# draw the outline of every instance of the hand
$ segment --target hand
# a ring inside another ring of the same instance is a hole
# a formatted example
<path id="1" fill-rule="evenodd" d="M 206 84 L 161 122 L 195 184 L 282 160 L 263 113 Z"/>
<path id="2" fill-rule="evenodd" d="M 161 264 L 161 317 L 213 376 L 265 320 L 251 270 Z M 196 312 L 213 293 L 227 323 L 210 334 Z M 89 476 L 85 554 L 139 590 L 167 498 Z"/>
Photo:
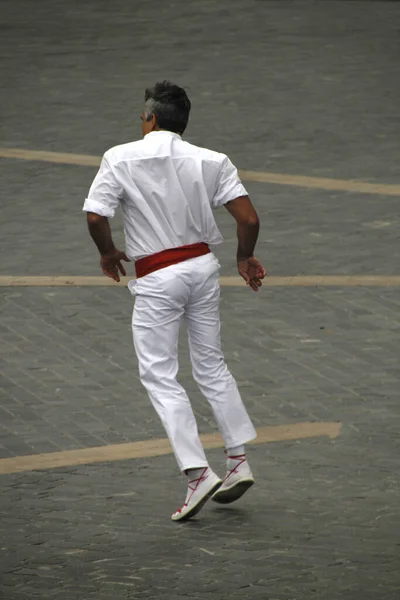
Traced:
<path id="1" fill-rule="evenodd" d="M 129 262 L 129 260 L 124 252 L 114 249 L 113 251 L 107 254 L 101 255 L 100 264 L 104 274 L 118 282 L 120 281 L 119 271 L 123 276 L 126 276 L 126 272 L 124 267 L 120 261 L 123 260 Z"/>
<path id="2" fill-rule="evenodd" d="M 261 264 L 254 256 L 244 259 L 237 259 L 238 270 L 240 275 L 253 290 L 257 292 L 259 288 L 262 284 L 261 280 L 265 277 L 267 273 L 265 268 Z"/>

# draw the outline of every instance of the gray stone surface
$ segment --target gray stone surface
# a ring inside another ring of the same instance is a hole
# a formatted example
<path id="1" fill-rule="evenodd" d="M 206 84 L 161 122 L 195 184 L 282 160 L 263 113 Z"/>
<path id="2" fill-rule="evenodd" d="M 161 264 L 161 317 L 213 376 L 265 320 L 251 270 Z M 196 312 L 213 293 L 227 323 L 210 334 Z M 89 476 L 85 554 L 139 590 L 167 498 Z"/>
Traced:
<path id="1" fill-rule="evenodd" d="M 369 436 L 376 425 L 373 413 L 393 432 L 399 425 L 396 406 L 399 390 L 399 364 L 400 296 L 396 289 L 265 288 L 257 295 L 247 289 L 224 288 L 221 303 L 224 346 L 227 358 L 257 425 L 276 424 L 301 420 L 348 420 L 355 427 L 363 427 Z M 28 454 L 124 442 L 165 436 L 140 384 L 131 338 L 130 316 L 133 300 L 127 288 L 116 289 L 102 288 L 19 288 L 1 291 L 2 323 L 2 416 L 0 428 L 5 455 Z M 192 380 L 184 327 L 181 338 L 180 376 L 192 396 L 202 433 L 216 429 L 210 412 Z"/>
<path id="2" fill-rule="evenodd" d="M 1 476 L 1 590 L 4 600 L 23 598 L 117 598 L 308 599 L 398 599 L 399 590 L 399 440 L 400 412 L 398 402 L 400 379 L 399 355 L 400 295 L 394 289 L 264 289 L 258 296 L 245 289 L 224 288 L 221 302 L 225 353 L 256 426 L 311 420 L 340 420 L 344 424 L 338 440 L 322 438 L 249 447 L 249 457 L 258 483 L 240 503 L 226 508 L 207 506 L 194 522 L 180 526 L 169 521 L 169 515 L 182 501 L 185 481 L 178 475 L 173 456 L 117 462 Z M 2 457 L 79 448 L 165 436 L 138 380 L 130 335 L 131 297 L 126 289 L 50 289 L 34 288 L 2 291 L 2 391 L 0 436 Z M 192 382 L 184 334 L 181 341 L 181 379 L 190 393 L 202 433 L 216 430 L 210 412 Z M 208 451 L 212 466 L 223 473 L 223 455 L 220 450 Z"/>
<path id="3" fill-rule="evenodd" d="M 157 79 L 169 77 L 189 87 L 194 109 L 187 135 L 191 141 L 227 152 L 239 167 L 299 174 L 393 182 L 398 179 L 399 133 L 397 113 L 398 57 L 397 24 L 400 14 L 400 4 L 389 2 L 275 2 L 257 1 L 153 2 L 150 11 L 146 4 L 98 1 L 80 2 L 45 1 L 27 12 L 25 0 L 4 0 L 1 47 L 3 56 L 2 121 L 0 144 L 4 146 L 101 155 L 106 148 L 139 136 L 143 88 Z M 251 184 L 247 186 L 263 220 L 264 230 L 259 246 L 274 274 L 323 273 L 393 273 L 399 268 L 398 252 L 386 252 L 399 246 L 399 219 L 396 198 Z M 1 274 L 92 274 L 98 271 L 94 252 L 88 245 L 80 208 L 96 170 L 91 168 L 3 160 L 2 190 L 5 200 L 0 250 L 10 257 L 0 265 Z M 227 214 L 217 215 L 228 242 L 219 252 L 225 274 L 233 273 L 234 231 Z M 120 240 L 121 223 L 113 224 Z"/>
<path id="4" fill-rule="evenodd" d="M 369 599 L 397 600 L 399 587 L 398 490 L 395 474 L 396 459 L 382 452 L 365 438 L 347 430 L 339 441 L 323 443 L 314 441 L 258 447 L 251 450 L 250 457 L 257 466 L 258 483 L 242 502 L 225 508 L 207 506 L 195 521 L 179 526 L 165 519 L 165 511 L 174 509 L 181 500 L 180 479 L 171 470 L 170 457 L 67 469 L 4 477 L 5 489 L 2 502 L 7 511 L 7 537 L 3 547 L 1 591 L 4 599 L 29 598 L 135 598 L 176 600 L 181 598 L 230 600 L 249 599 Z M 216 450 L 209 454 L 214 461 L 221 460 Z"/>
<path id="5" fill-rule="evenodd" d="M 170 456 L 0 476 L 0 600 L 46 599 L 215 600 L 396 600 L 400 597 L 399 490 L 400 291 L 396 288 L 264 288 L 257 297 L 245 289 L 223 288 L 221 306 L 225 352 L 256 426 L 329 419 L 344 422 L 338 440 L 322 438 L 249 447 L 249 455 L 258 483 L 239 504 L 223 508 L 208 505 L 195 521 L 179 527 L 168 518 L 182 501 L 185 483 Z M 25 0 L 3 0 L 0 42 L 2 70 L 0 146 L 100 155 L 107 147 L 138 136 L 143 87 L 164 76 L 189 86 L 194 108 L 188 139 L 228 153 L 240 168 L 392 183 L 398 179 L 398 24 L 400 5 L 395 2 L 301 2 L 229 0 L 129 2 L 43 0 L 33 6 Z M 165 437 L 140 385 L 131 341 L 130 320 L 132 301 L 126 288 L 17 288 L 0 290 L 0 458 Z M 251 184 L 247 185 L 264 223 L 258 251 L 272 274 L 399 274 L 399 215 L 397 198 Z M 89 242 L 80 207 L 95 172 L 94 168 L 1 160 L 1 275 L 99 275 L 96 252 Z M 181 341 L 181 380 L 189 391 L 202 433 L 216 430 L 210 412 L 191 379 L 184 332 Z M 216 215 L 227 242 L 218 251 L 226 276 L 234 274 L 235 233 L 227 213 Z M 214 467 L 223 473 L 223 452 L 214 449 L 208 453 Z M 113 225 L 117 242 L 121 240 L 121 224 L 117 217 Z"/>
<path id="6" fill-rule="evenodd" d="M 193 119 L 188 133 L 195 142 L 226 151 L 240 166 L 248 168 L 350 178 L 357 177 L 397 181 L 398 131 L 398 42 L 397 35 L 400 7 L 397 2 L 223 0 L 219 1 L 153 0 L 150 10 L 146 3 L 99 0 L 78 1 L 44 0 L 31 11 L 27 0 L 3 0 L 1 48 L 5 59 L 2 110 L 4 117 L 1 143 L 12 146 L 96 154 L 139 133 L 144 87 L 161 78 L 174 79 L 189 87 L 194 101 Z"/>
<path id="7" fill-rule="evenodd" d="M 398 197 L 295 188 L 254 183 L 245 183 L 256 207 L 263 225 L 257 250 L 271 275 L 366 274 L 397 274 L 399 269 L 400 222 Z M 3 221 L 0 248 L 7 259 L 0 264 L 0 274 L 31 275 L 101 275 L 97 251 L 88 236 L 82 204 L 96 171 L 92 168 L 4 160 L 2 181 L 10 199 L 2 209 Z M 225 244 L 214 248 L 222 264 L 222 275 L 236 275 L 236 232 L 234 221 L 224 208 L 214 213 L 225 239 Z M 123 229 L 119 214 L 111 222 L 116 243 L 123 247 Z M 134 274 L 133 266 L 128 266 L 128 273 Z"/>

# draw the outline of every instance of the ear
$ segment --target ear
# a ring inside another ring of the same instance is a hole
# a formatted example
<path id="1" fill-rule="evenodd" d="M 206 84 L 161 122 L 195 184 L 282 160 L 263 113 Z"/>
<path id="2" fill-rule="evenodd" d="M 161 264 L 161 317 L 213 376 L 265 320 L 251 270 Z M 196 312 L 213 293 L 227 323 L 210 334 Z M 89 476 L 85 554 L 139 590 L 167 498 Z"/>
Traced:
<path id="1" fill-rule="evenodd" d="M 150 130 L 153 131 L 159 129 L 157 123 L 157 119 L 155 115 L 153 113 L 149 122 Z"/>

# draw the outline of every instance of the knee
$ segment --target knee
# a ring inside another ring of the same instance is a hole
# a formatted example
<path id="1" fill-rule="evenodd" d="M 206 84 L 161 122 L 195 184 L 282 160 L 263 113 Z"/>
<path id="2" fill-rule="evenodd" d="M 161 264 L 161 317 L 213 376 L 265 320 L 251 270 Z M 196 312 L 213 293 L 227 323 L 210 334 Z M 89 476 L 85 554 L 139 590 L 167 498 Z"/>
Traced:
<path id="1" fill-rule="evenodd" d="M 209 385 L 213 382 L 218 382 L 226 384 L 228 380 L 232 377 L 228 369 L 223 357 L 216 357 L 215 359 L 199 361 L 192 365 L 192 373 L 195 380 L 200 386 L 205 385 Z"/>
<path id="2" fill-rule="evenodd" d="M 165 376 L 160 376 L 156 375 L 150 371 L 145 371 L 140 374 L 140 379 L 143 386 L 148 390 L 163 391 L 174 389 L 179 385 L 177 381 L 174 377 Z"/>

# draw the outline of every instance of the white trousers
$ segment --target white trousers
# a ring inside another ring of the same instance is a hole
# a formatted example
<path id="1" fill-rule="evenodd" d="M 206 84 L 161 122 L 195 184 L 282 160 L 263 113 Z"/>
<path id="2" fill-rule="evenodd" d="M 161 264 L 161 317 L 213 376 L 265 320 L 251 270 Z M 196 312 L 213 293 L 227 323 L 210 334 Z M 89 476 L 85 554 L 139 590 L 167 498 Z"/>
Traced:
<path id="1" fill-rule="evenodd" d="M 193 376 L 203 394 L 210 403 L 226 447 L 231 448 L 244 444 L 256 437 L 256 432 L 245 409 L 235 381 L 225 364 L 220 338 L 219 300 L 220 293 L 218 276 L 220 265 L 212 253 L 167 267 L 129 283 L 130 292 L 136 297 L 132 322 L 135 349 L 138 358 L 140 378 L 164 426 L 181 470 L 209 466 L 199 436 L 195 417 L 187 394 L 176 378 L 178 371 L 178 338 L 182 318 L 186 321 Z"/>

